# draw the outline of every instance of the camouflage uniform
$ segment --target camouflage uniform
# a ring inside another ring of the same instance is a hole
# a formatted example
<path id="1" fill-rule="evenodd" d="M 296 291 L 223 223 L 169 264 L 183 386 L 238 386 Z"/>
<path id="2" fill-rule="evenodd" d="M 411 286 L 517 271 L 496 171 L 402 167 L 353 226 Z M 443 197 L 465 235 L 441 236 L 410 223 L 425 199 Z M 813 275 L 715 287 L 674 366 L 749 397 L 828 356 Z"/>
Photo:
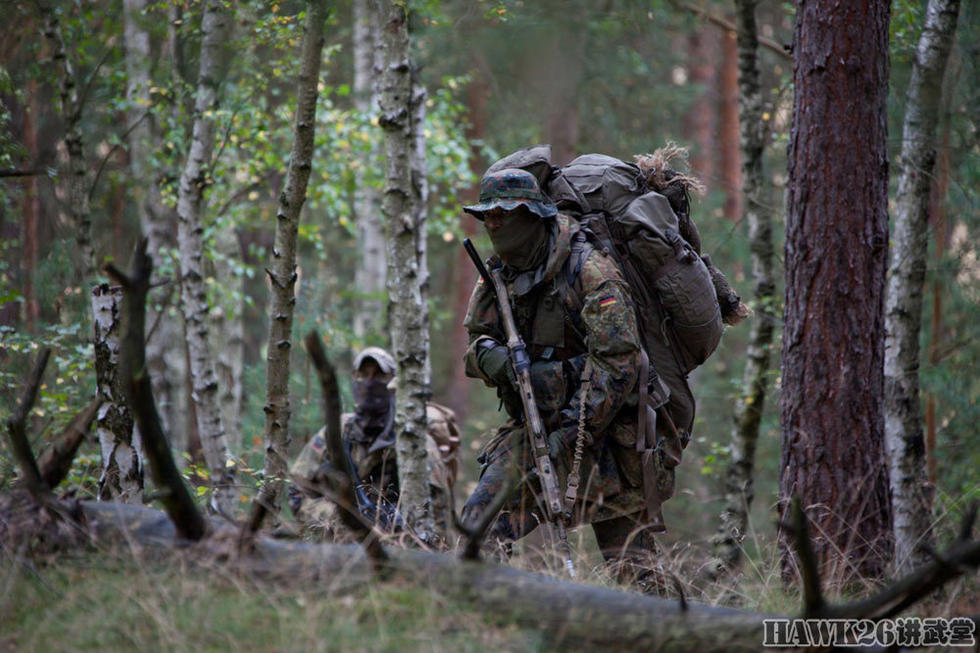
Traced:
<path id="1" fill-rule="evenodd" d="M 590 522 L 606 559 L 643 557 L 653 546 L 645 511 L 639 455 L 636 450 L 637 392 L 642 356 L 634 309 L 628 288 L 612 258 L 589 243 L 577 222 L 559 213 L 549 225 L 547 261 L 533 269 L 519 272 L 503 265 L 502 274 L 510 295 L 516 325 L 532 360 L 531 377 L 536 400 L 549 438 L 562 444 L 552 457 L 564 492 L 577 438 L 581 393 L 585 391 L 585 446 L 580 473 L 579 500 L 574 511 L 576 522 Z M 509 542 L 523 537 L 545 518 L 525 432 L 520 420 L 521 404 L 513 386 L 490 377 L 480 365 L 480 350 L 489 340 L 503 344 L 507 340 L 491 288 L 480 278 L 473 292 L 465 322 L 471 342 L 465 358 L 467 374 L 495 388 L 512 417 L 496 431 L 477 458 L 483 465 L 479 484 L 464 506 L 463 521 L 475 520 L 505 483 L 515 454 L 523 456 L 523 469 L 529 472 L 514 499 L 502 511 L 491 529 L 498 538 Z M 466 208 L 476 217 L 486 204 Z M 496 256 L 487 261 L 491 267 L 502 265 Z"/>

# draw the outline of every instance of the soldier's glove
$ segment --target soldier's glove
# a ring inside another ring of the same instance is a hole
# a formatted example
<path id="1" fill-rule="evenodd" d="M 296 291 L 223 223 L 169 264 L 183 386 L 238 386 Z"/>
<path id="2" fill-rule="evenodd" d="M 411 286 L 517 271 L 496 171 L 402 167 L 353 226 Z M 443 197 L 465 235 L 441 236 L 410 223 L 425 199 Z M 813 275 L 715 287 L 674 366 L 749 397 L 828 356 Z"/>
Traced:
<path id="1" fill-rule="evenodd" d="M 479 368 L 496 386 L 503 387 L 516 386 L 516 377 L 509 359 L 509 353 L 507 347 L 489 338 L 480 341 L 477 346 L 476 361 Z"/>
<path id="2" fill-rule="evenodd" d="M 570 456 L 574 452 L 575 440 L 575 432 L 570 429 L 560 429 L 550 433 L 547 438 L 548 451 L 551 459 L 556 462 Z"/>

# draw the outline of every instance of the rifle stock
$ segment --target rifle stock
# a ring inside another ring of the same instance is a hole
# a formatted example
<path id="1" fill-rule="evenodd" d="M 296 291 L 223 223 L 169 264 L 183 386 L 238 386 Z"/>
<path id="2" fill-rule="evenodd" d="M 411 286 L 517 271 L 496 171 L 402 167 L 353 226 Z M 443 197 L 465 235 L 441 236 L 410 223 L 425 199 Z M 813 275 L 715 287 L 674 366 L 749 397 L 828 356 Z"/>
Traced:
<path id="1" fill-rule="evenodd" d="M 507 339 L 507 345 L 517 382 L 524 413 L 526 427 L 533 453 L 536 468 L 544 497 L 548 519 L 559 538 L 565 553 L 565 567 L 571 577 L 575 577 L 575 571 L 567 538 L 558 483 L 549 454 L 544 426 L 535 400 L 530 374 L 530 361 L 525 344 L 517 331 L 506 285 L 503 281 L 499 267 L 488 271 L 469 238 L 462 243 L 484 281 L 493 290 Z"/>

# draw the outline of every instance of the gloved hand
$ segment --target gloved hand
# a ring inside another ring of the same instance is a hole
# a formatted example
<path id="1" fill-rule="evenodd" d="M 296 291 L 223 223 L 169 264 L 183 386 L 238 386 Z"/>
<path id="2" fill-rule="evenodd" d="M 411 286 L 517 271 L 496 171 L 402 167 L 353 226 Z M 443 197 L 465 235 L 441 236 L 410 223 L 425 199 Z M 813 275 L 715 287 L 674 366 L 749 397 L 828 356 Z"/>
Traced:
<path id="1" fill-rule="evenodd" d="M 476 357 L 477 366 L 494 384 L 500 387 L 516 386 L 516 377 L 509 359 L 507 347 L 490 339 L 483 339 L 478 345 Z"/>
<path id="2" fill-rule="evenodd" d="M 574 447 L 574 439 L 569 443 L 569 431 L 564 429 L 560 429 L 550 433 L 547 438 L 549 457 L 554 461 L 558 461 L 571 454 Z"/>

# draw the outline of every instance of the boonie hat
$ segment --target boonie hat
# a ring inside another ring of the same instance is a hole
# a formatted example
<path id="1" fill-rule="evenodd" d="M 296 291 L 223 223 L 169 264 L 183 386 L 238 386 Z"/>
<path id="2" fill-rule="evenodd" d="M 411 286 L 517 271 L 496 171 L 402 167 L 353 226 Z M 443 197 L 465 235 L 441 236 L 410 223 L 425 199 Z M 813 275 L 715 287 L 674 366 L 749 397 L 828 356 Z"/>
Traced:
<path id="1" fill-rule="evenodd" d="M 478 204 L 465 206 L 464 211 L 483 221 L 483 213 L 495 208 L 501 208 L 511 210 L 522 204 L 541 218 L 551 218 L 557 214 L 557 208 L 541 191 L 535 178 L 531 173 L 519 169 L 509 168 L 486 174 L 481 181 L 480 199 Z"/>

